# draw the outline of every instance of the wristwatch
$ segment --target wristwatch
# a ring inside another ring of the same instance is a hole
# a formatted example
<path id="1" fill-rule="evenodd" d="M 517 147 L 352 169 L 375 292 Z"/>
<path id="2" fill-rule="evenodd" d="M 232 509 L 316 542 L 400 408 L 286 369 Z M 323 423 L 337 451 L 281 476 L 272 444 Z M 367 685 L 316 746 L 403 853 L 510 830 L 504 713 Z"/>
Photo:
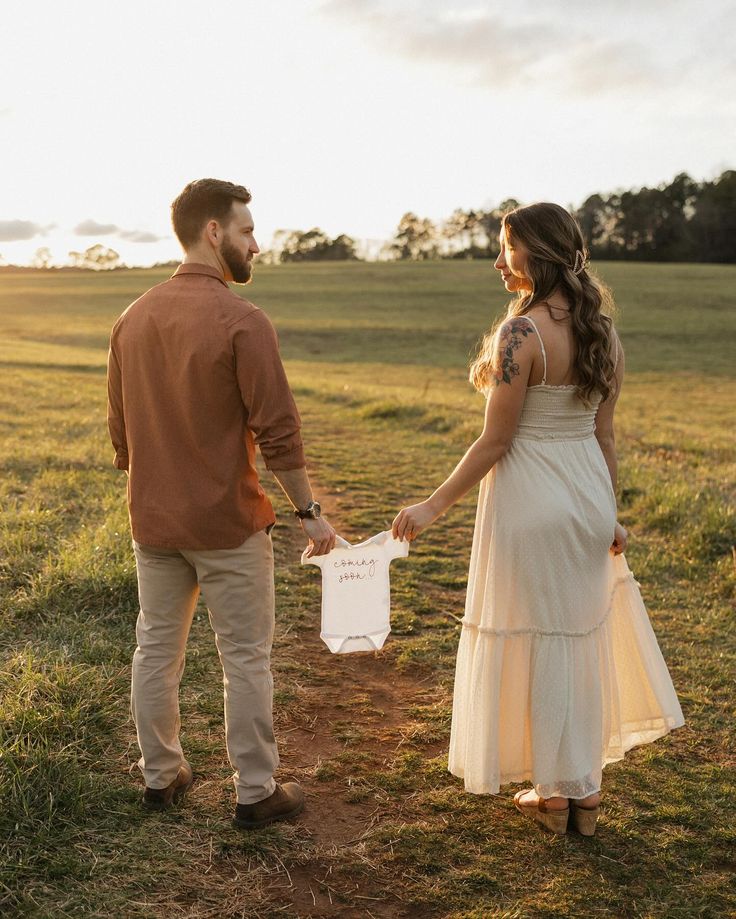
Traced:
<path id="1" fill-rule="evenodd" d="M 304 510 L 294 509 L 294 515 L 300 519 L 318 519 L 321 515 L 321 508 L 320 504 L 312 500 L 308 504 Z"/>

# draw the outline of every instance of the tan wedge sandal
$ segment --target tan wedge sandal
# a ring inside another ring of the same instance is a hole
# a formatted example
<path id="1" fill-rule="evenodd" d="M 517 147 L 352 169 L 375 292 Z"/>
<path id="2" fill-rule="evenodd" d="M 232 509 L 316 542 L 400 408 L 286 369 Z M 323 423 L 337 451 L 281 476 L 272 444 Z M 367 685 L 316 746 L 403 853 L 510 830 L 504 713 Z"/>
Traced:
<path id="1" fill-rule="evenodd" d="M 570 807 L 563 809 L 548 809 L 544 800 L 540 800 L 532 804 L 524 804 L 520 799 L 529 789 L 525 789 L 514 794 L 514 805 L 523 815 L 535 820 L 557 835 L 562 835 L 566 833 L 570 811 Z"/>
<path id="2" fill-rule="evenodd" d="M 577 832 L 586 837 L 592 837 L 595 833 L 597 823 L 600 812 L 600 805 L 592 808 L 586 808 L 576 805 L 573 799 L 571 802 L 572 822 Z"/>

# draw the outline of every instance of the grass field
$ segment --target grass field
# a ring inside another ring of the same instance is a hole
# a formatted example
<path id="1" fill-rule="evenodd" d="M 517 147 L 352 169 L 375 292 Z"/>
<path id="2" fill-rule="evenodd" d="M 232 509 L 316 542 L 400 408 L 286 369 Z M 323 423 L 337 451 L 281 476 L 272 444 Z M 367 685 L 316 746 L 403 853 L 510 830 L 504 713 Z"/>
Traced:
<path id="1" fill-rule="evenodd" d="M 446 770 L 452 678 L 472 531 L 475 491 L 413 546 L 410 559 L 392 564 L 394 635 L 380 655 L 334 660 L 318 641 L 319 584 L 313 569 L 298 567 L 300 535 L 285 512 L 275 534 L 277 561 L 276 719 L 285 775 L 303 781 L 310 801 L 304 820 L 244 836 L 228 824 L 233 802 L 222 732 L 220 674 L 204 609 L 195 616 L 182 689 L 182 741 L 199 779 L 185 805 L 170 815 L 141 815 L 134 734 L 128 719 L 129 668 L 137 613 L 135 575 L 124 500 L 124 476 L 112 469 L 105 424 L 105 358 L 110 326 L 125 305 L 166 274 L 142 270 L 108 273 L 0 272 L 0 733 L 0 913 L 6 917 L 175 917 L 438 916 L 469 919 L 550 916 L 717 917 L 736 914 L 734 818 L 736 732 L 734 725 L 736 537 L 734 432 L 736 320 L 734 267 L 608 263 L 599 267 L 619 303 L 618 325 L 627 355 L 627 378 L 618 413 L 620 519 L 632 533 L 627 558 L 639 582 L 685 712 L 687 726 L 604 771 L 605 812 L 595 839 L 551 837 L 516 818 L 509 789 L 499 797 L 470 797 Z M 262 267 L 247 293 L 273 317 L 303 420 L 310 471 L 339 531 L 353 540 L 387 527 L 400 505 L 428 495 L 480 430 L 483 405 L 466 382 L 468 356 L 505 301 L 489 263 L 450 263 Z M 286 510 L 277 488 L 266 482 L 278 510 Z"/>

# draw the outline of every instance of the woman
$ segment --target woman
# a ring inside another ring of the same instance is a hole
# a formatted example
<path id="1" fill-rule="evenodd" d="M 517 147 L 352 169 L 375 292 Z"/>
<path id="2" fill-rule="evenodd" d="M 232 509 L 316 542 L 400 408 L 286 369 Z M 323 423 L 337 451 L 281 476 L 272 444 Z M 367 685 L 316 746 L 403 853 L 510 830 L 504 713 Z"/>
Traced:
<path id="1" fill-rule="evenodd" d="M 484 430 L 445 482 L 424 502 L 402 509 L 393 522 L 394 537 L 413 540 L 482 478 L 471 557 L 467 598 L 457 665 L 448 769 L 473 793 L 497 793 L 503 783 L 531 780 L 533 787 L 514 796 L 517 809 L 557 833 L 565 833 L 569 819 L 583 835 L 593 835 L 599 812 L 602 767 L 635 745 L 654 740 L 683 723 L 681 709 L 634 580 L 625 561 L 626 531 L 616 520 L 616 459 L 613 417 L 624 374 L 624 354 L 608 312 L 613 305 L 610 292 L 590 274 L 582 234 L 571 214 L 555 204 L 542 203 L 512 210 L 502 221 L 497 269 L 507 290 L 517 294 L 497 328 L 487 335 L 469 376 L 475 387 L 487 394 Z"/>

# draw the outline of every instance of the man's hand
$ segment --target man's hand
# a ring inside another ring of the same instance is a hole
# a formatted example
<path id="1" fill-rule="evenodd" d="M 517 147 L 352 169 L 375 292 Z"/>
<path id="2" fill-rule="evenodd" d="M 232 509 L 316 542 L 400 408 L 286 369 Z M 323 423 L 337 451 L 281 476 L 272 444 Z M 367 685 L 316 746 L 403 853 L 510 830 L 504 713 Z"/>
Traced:
<path id="1" fill-rule="evenodd" d="M 324 516 L 316 519 L 307 518 L 300 520 L 302 528 L 309 539 L 309 545 L 306 554 L 308 558 L 321 555 L 326 555 L 334 548 L 336 539 L 336 533 Z"/>

